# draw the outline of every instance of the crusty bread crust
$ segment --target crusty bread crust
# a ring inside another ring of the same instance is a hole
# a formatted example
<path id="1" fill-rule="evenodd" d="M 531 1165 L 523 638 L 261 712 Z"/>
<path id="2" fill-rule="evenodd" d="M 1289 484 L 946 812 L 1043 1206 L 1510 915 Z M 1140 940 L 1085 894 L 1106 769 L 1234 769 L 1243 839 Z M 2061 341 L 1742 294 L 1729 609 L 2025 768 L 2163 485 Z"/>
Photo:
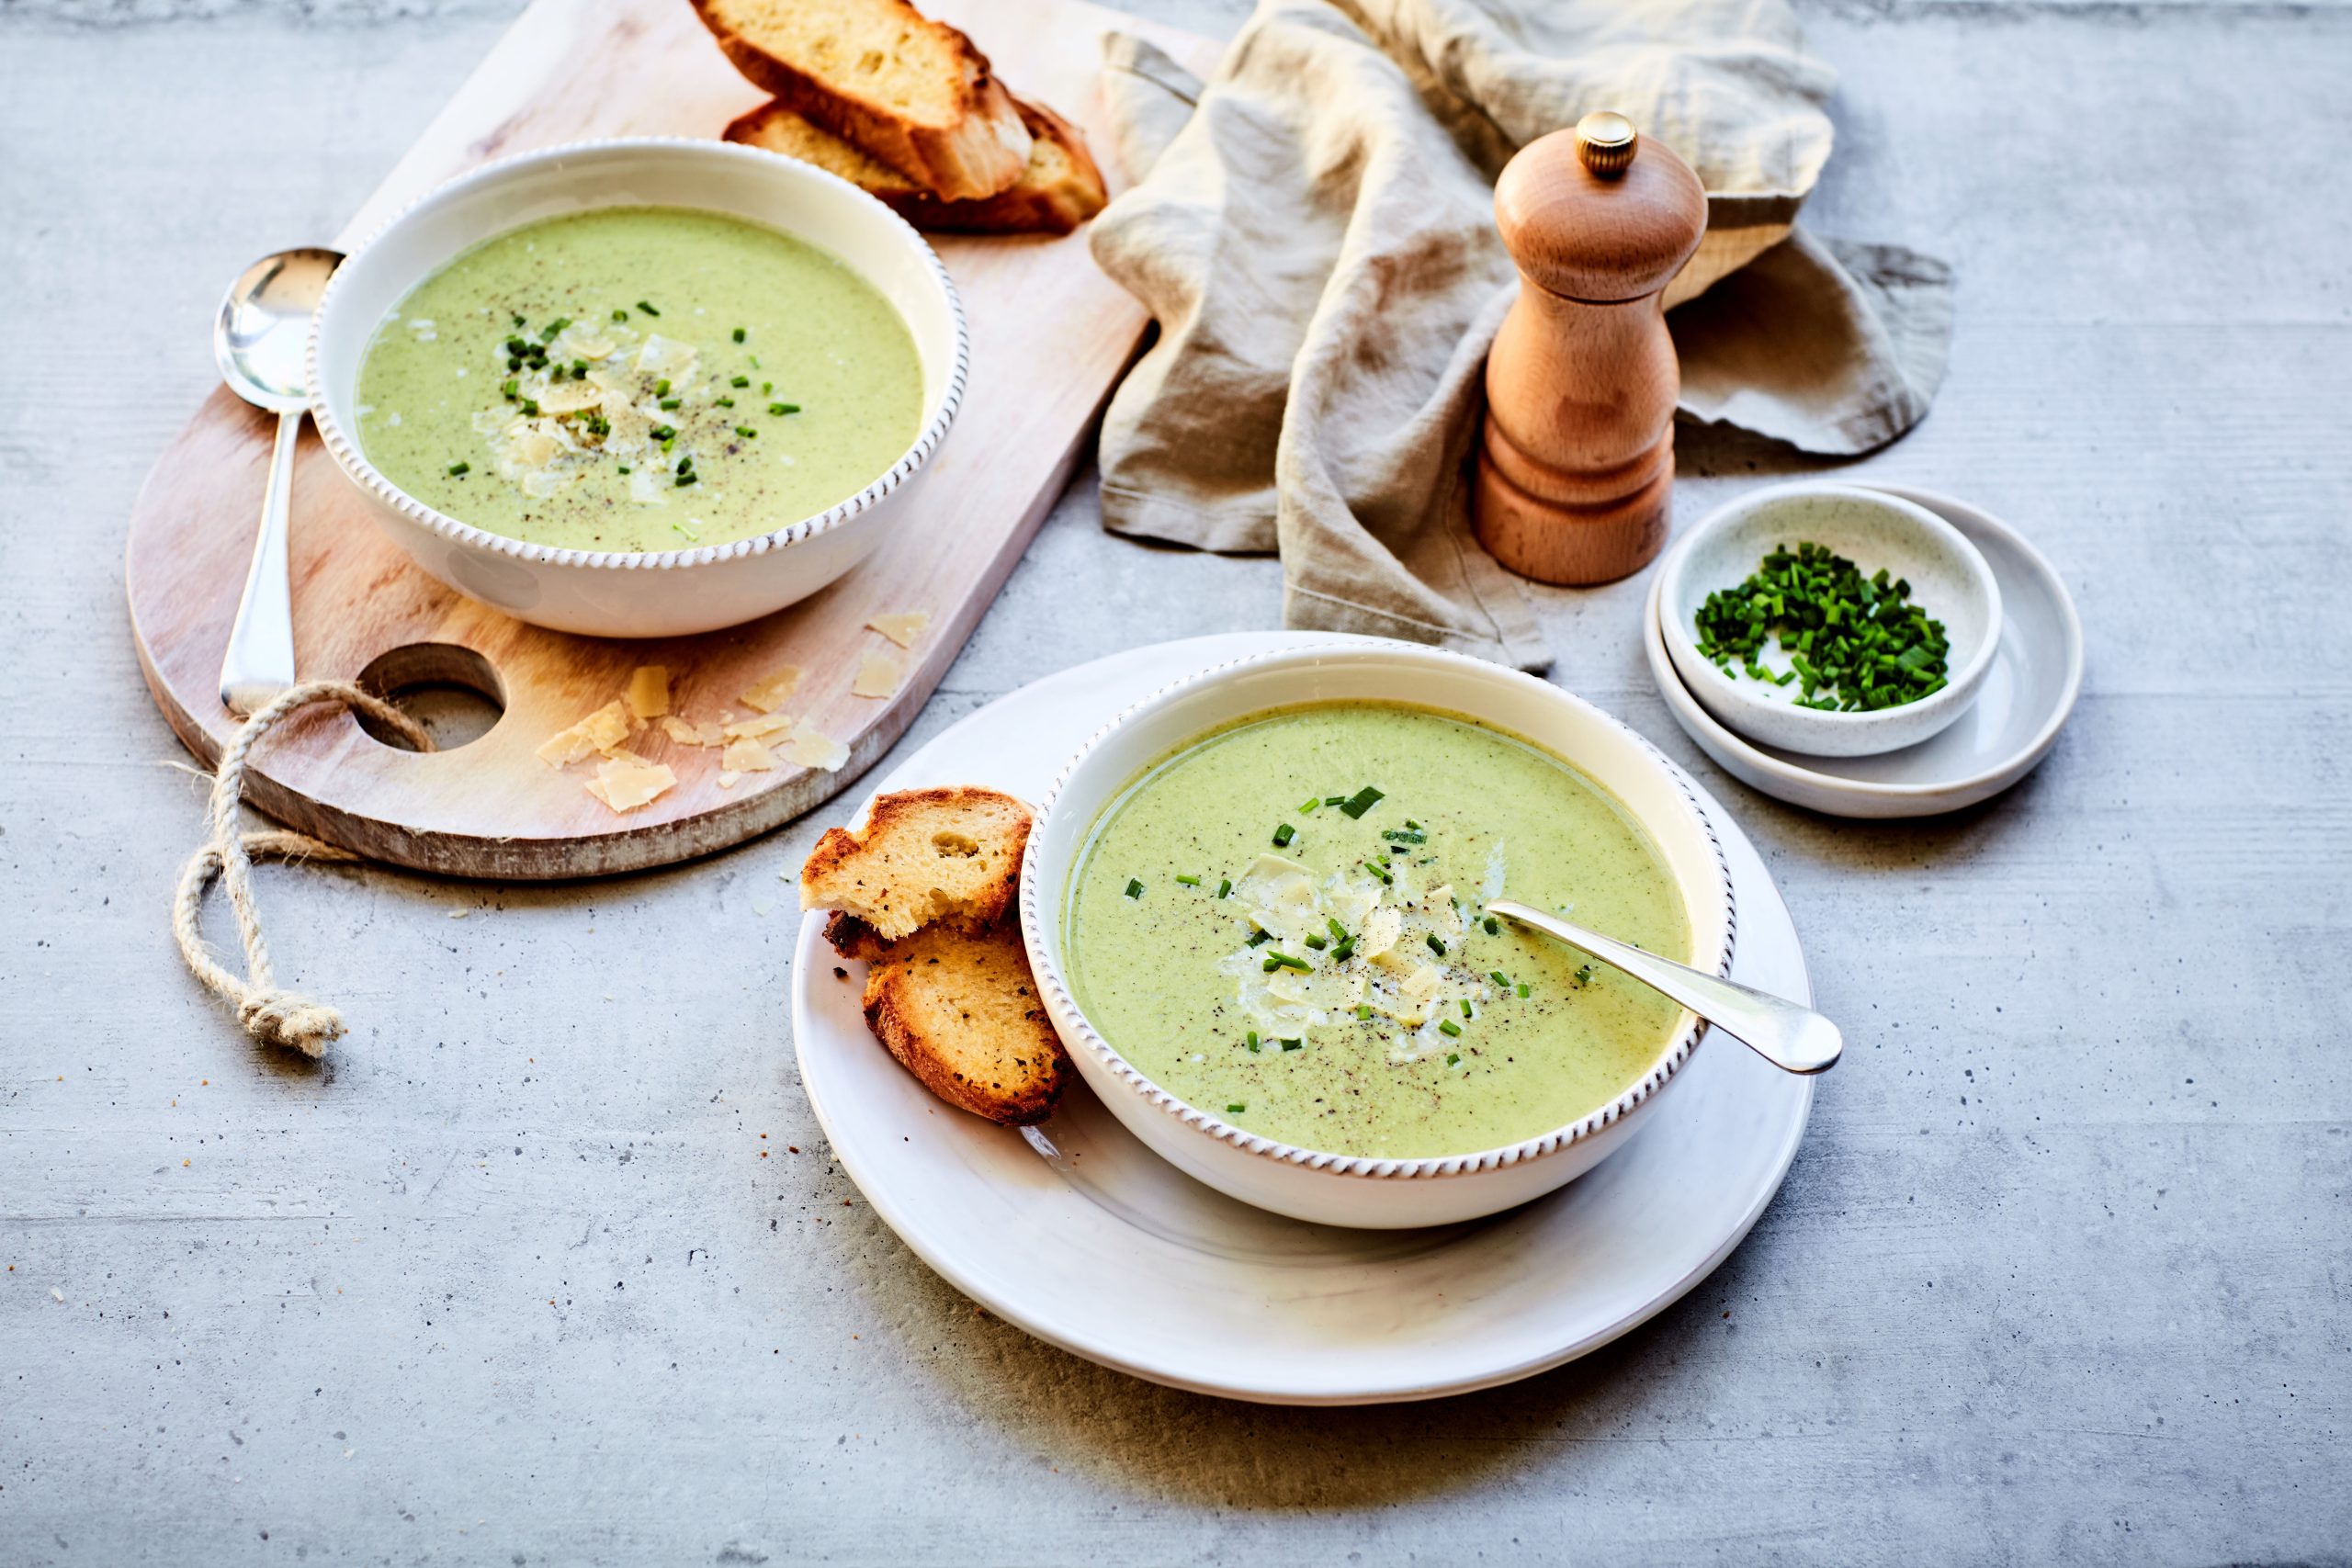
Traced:
<path id="1" fill-rule="evenodd" d="M 836 908 L 865 921 L 881 940 L 896 942 L 933 922 L 976 933 L 996 923 L 1012 905 L 1033 814 L 1025 804 L 1001 792 L 968 786 L 890 793 L 877 797 L 866 825 L 857 831 L 829 829 L 813 849 L 800 874 L 803 908 Z"/>
<path id="2" fill-rule="evenodd" d="M 863 1008 L 870 1029 L 899 1061 L 933 1093 L 954 1106 L 999 1123 L 1017 1126 L 1045 1121 L 1072 1075 L 1072 1065 L 1045 1013 L 1018 931 L 1010 922 L 978 935 L 928 929 L 895 944 L 870 968 Z"/>
<path id="3" fill-rule="evenodd" d="M 923 119 L 778 52 L 776 40 L 763 41 L 744 30 L 754 21 L 747 0 L 693 0 L 695 11 L 741 73 L 794 110 L 905 175 L 919 186 L 954 199 L 972 199 L 993 195 L 1017 183 L 1028 160 L 1031 136 L 985 57 L 961 31 L 924 17 L 904 0 L 866 0 L 876 13 L 904 31 L 921 30 L 950 46 L 958 79 L 946 85 L 953 107 L 946 115 Z"/>
<path id="4" fill-rule="evenodd" d="M 822 934 L 837 953 L 843 958 L 867 962 L 872 962 L 887 956 L 892 945 L 870 925 L 854 916 L 837 910 L 829 917 Z"/>
<path id="5" fill-rule="evenodd" d="M 1069 233 L 1100 211 L 1108 198 L 1103 180 L 1078 129 L 1050 109 L 1014 96 L 1012 102 L 1032 136 L 1031 152 L 1020 181 L 994 196 L 970 200 L 950 199 L 930 192 L 776 100 L 740 117 L 726 129 L 725 140 L 784 153 L 816 164 L 855 183 L 920 228 L 935 231 L 989 233 Z"/>

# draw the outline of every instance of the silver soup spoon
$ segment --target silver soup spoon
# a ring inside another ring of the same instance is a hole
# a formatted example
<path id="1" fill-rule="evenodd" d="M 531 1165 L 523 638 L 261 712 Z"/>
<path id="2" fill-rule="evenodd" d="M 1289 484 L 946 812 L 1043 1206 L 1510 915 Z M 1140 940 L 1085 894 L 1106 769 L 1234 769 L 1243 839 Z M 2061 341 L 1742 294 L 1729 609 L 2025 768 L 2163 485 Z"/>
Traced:
<path id="1" fill-rule="evenodd" d="M 213 334 L 216 363 L 227 387 L 246 402 L 280 415 L 266 486 L 263 516 L 221 669 L 220 695 L 224 705 L 240 716 L 249 715 L 295 682 L 288 541 L 292 466 L 307 401 L 307 351 L 313 313 L 343 254 L 324 248 L 300 248 L 264 257 L 241 274 L 222 301 Z"/>
<path id="2" fill-rule="evenodd" d="M 1804 1007 L 1657 956 L 1514 901 L 1495 901 L 1485 906 L 1488 913 L 1543 932 L 1623 972 L 1734 1036 L 1771 1064 L 1793 1074 L 1815 1075 L 1835 1065 L 1843 1050 L 1840 1032 L 1830 1020 Z"/>

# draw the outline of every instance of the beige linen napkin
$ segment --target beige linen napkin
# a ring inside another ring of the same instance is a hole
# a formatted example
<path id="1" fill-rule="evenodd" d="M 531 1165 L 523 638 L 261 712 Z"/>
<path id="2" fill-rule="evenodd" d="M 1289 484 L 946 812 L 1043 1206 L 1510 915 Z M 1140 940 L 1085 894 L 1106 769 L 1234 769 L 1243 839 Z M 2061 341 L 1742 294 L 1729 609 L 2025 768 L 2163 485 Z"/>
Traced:
<path id="1" fill-rule="evenodd" d="M 1107 39 L 1106 90 L 1122 158 L 1137 182 L 1094 222 L 1096 259 L 1153 310 L 1160 335 L 1112 399 L 1101 440 L 1103 518 L 1113 530 L 1219 550 L 1281 550 L 1289 626 L 1403 636 L 1539 669 L 1551 658 L 1522 590 L 1471 537 L 1464 461 L 1475 438 L 1484 354 L 1518 284 L 1491 221 L 1492 177 L 1518 146 L 1600 104 L 1621 108 L 1690 161 L 1709 192 L 1710 232 L 1668 299 L 1700 299 L 1671 316 L 1684 363 L 1684 409 L 1821 452 L 1855 453 L 1893 438 L 1921 416 L 1939 378 L 1949 327 L 1949 278 L 1939 264 L 1892 247 L 1824 246 L 1791 227 L 1829 151 L 1828 69 L 1802 52 L 1793 14 L 1779 0 L 1263 0 L 1205 87 L 1152 46 L 1121 34 Z"/>

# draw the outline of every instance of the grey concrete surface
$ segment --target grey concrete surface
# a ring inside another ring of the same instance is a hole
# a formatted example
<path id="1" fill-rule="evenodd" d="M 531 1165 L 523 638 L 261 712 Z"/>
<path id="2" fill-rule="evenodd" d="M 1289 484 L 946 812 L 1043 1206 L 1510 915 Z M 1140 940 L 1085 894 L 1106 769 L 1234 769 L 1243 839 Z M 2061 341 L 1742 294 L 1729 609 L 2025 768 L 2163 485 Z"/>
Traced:
<path id="1" fill-rule="evenodd" d="M 1700 773 L 1766 851 L 1809 946 L 1822 1004 L 1851 1032 L 1787 1187 L 1744 1248 L 1678 1308 L 1588 1360 L 1512 1388 L 1420 1407 L 1324 1413 L 1259 1409 L 1147 1387 L 1029 1341 L 929 1275 L 831 1164 L 793 1071 L 786 1003 L 791 871 L 820 823 L 670 873 L 563 889 L 459 885 L 376 872 L 267 871 L 262 891 L 292 978 L 344 1003 L 356 1028 L 323 1069 L 257 1055 L 180 969 L 164 910 L 200 799 L 138 679 L 120 597 L 121 521 L 149 461 L 209 381 L 204 328 L 221 283 L 256 252 L 332 232 L 498 33 L 507 3 L 9 0 L 0 6 L 0 1563 L 766 1563 L 2314 1562 L 2352 1561 L 2352 1065 L 2339 1022 L 2351 926 L 2352 198 L 2342 91 L 2352 75 L 2352 12 L 2314 6 L 1812 4 L 1807 25 L 1843 76 L 1819 229 L 1943 251 L 1962 279 L 1955 362 L 1934 416 L 1861 471 L 1956 491 L 2018 522 L 2063 568 L 2089 627 L 2089 689 L 2056 754 L 2007 797 L 1939 823 L 1854 826 L 1778 807 L 1718 774 L 1679 736 L 1649 688 L 1632 637 L 1639 584 L 1543 595 L 1564 682 L 1621 713 Z M 1066 498 L 909 742 L 1044 671 L 1144 640 L 1274 622 L 1274 566 L 1146 549 L 1102 536 L 1085 479 Z M 1769 448 L 1686 433 L 1682 519 L 1790 463 Z M 1235 4 L 1163 13 L 1229 28 Z"/>

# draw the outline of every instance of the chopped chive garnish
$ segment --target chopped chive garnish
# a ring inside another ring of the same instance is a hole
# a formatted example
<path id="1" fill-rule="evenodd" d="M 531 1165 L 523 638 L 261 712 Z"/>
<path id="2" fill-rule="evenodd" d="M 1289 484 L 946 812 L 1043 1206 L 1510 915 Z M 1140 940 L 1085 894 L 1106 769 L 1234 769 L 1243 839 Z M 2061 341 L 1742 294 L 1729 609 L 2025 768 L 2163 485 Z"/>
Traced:
<path id="1" fill-rule="evenodd" d="M 1310 949 L 1317 951 L 1325 950 L 1329 944 L 1328 939 L 1320 935 L 1309 934 L 1304 938 L 1305 944 Z"/>
<path id="2" fill-rule="evenodd" d="M 747 388 L 750 384 L 750 379 L 746 377 L 739 375 L 730 379 L 730 386 L 739 389 Z"/>
<path id="3" fill-rule="evenodd" d="M 628 319 L 628 310 L 624 308 L 616 308 L 611 313 L 611 320 L 616 322 L 625 322 Z"/>
<path id="4" fill-rule="evenodd" d="M 670 411 L 681 408 L 683 400 L 679 398 L 673 397 L 660 399 L 658 405 L 662 411 Z"/>
<path id="5" fill-rule="evenodd" d="M 1144 886 L 1139 879 L 1131 878 L 1125 889 L 1125 896 L 1132 899 L 1140 897 L 1144 891 Z"/>
<path id="6" fill-rule="evenodd" d="M 1345 964 L 1353 954 L 1354 950 L 1352 938 L 1342 942 L 1331 951 L 1334 964 Z"/>
<path id="7" fill-rule="evenodd" d="M 1501 971 L 1491 971 L 1489 976 L 1499 988 L 1506 990 L 1510 988 L 1511 983 Z"/>
<path id="8" fill-rule="evenodd" d="M 1458 1004 L 1463 1017 L 1466 1019 L 1474 1016 L 1470 1001 L 1466 998 L 1462 998 Z"/>
<path id="9" fill-rule="evenodd" d="M 1441 1021 L 1439 1025 L 1440 1031 L 1450 1037 L 1458 1038 L 1462 1032 L 1460 1026 L 1452 1020 Z"/>
<path id="10" fill-rule="evenodd" d="M 1271 972 L 1278 968 L 1286 967 L 1304 972 L 1311 972 L 1312 965 L 1306 961 L 1280 952 L 1268 954 L 1261 968 L 1266 972 Z"/>
<path id="11" fill-rule="evenodd" d="M 1289 1052 L 1303 1049 L 1303 1039 L 1297 1038 L 1286 1038 L 1280 1041 L 1281 1047 L 1283 1052 Z"/>
<path id="12" fill-rule="evenodd" d="M 1239 1103 L 1228 1103 L 1226 1108 L 1226 1113 L 1230 1114 L 1240 1114 L 1246 1112 L 1246 1105 Z"/>
<path id="13" fill-rule="evenodd" d="M 1384 793 L 1367 784 L 1351 796 L 1339 803 L 1341 810 L 1351 818 L 1359 819 L 1385 796 Z"/>
<path id="14" fill-rule="evenodd" d="M 734 427 L 734 432 L 738 436 L 748 439 L 755 438 L 758 433 L 755 427 L 739 426 Z"/>
<path id="15" fill-rule="evenodd" d="M 1179 884 L 1196 887 L 1201 886 L 1202 878 L 1196 875 L 1183 874 L 1178 874 L 1173 878 Z"/>
<path id="16" fill-rule="evenodd" d="M 763 396 L 773 394 L 775 384 L 771 381 L 763 381 L 761 385 L 761 391 Z"/>
<path id="17" fill-rule="evenodd" d="M 632 471 L 631 466 L 625 464 L 616 465 L 616 472 L 622 475 L 629 475 Z"/>
<path id="18" fill-rule="evenodd" d="M 695 484 L 698 480 L 698 475 L 692 472 L 686 472 L 676 476 L 673 482 L 673 488 L 683 488 Z"/>
<path id="19" fill-rule="evenodd" d="M 731 408 L 735 406 L 735 400 L 730 398 L 719 398 L 714 400 L 715 406 L 724 408 Z"/>
<path id="20" fill-rule="evenodd" d="M 1439 956 L 1444 956 L 1447 952 L 1446 944 L 1433 932 L 1426 933 L 1425 940 L 1431 950 Z"/>
<path id="21" fill-rule="evenodd" d="M 1247 946 L 1256 947 L 1272 939 L 1272 932 L 1261 929 L 1252 931 L 1248 939 Z"/>
<path id="22" fill-rule="evenodd" d="M 1355 1015 L 1359 1021 L 1370 1021 L 1374 1015 L 1374 1010 L 1368 1004 L 1359 1004 L 1355 1010 Z"/>
<path id="23" fill-rule="evenodd" d="M 793 414 L 801 412 L 801 405 L 789 402 L 777 402 L 770 405 L 770 412 L 780 416 Z"/>
<path id="24" fill-rule="evenodd" d="M 1420 830 L 1422 826 L 1417 821 L 1408 818 L 1406 821 L 1406 826 L 1408 829 Z"/>
<path id="25" fill-rule="evenodd" d="M 747 335 L 746 329 L 739 325 L 732 330 L 732 341 L 738 344 L 745 343 Z"/>
<path id="26" fill-rule="evenodd" d="M 667 378 L 657 379 L 654 389 L 657 397 L 668 397 L 672 390 L 672 383 Z"/>
<path id="27" fill-rule="evenodd" d="M 1231 891 L 1232 884 L 1229 879 L 1221 879 L 1216 897 L 1220 899 L 1227 897 Z"/>
<path id="28" fill-rule="evenodd" d="M 462 477 L 469 472 L 469 462 L 460 461 L 449 466 L 447 471 L 450 477 Z"/>
<path id="29" fill-rule="evenodd" d="M 695 465 L 693 456 L 689 455 L 679 460 L 676 466 L 676 472 L 684 473 L 691 470 Z"/>
<path id="30" fill-rule="evenodd" d="M 1404 845 L 1419 845 L 1426 842 L 1426 834 L 1418 830 L 1403 829 L 1385 830 L 1381 837 L 1388 842 Z"/>
<path id="31" fill-rule="evenodd" d="M 1577 983 L 1580 986 L 1589 985 L 1594 977 L 1593 966 L 1589 963 L 1581 965 L 1576 973 L 1575 977 Z"/>
<path id="32" fill-rule="evenodd" d="M 1303 814 L 1317 809 L 1323 804 L 1322 797 L 1318 796 L 1311 796 L 1298 806 L 1297 810 Z"/>
<path id="33" fill-rule="evenodd" d="M 772 415 L 782 416 L 787 412 L 787 405 L 780 402 L 771 402 L 768 406 L 768 411 Z"/>
<path id="34" fill-rule="evenodd" d="M 1327 927 L 1335 940 L 1344 942 L 1349 940 L 1346 930 L 1336 918 L 1327 917 Z"/>
<path id="35" fill-rule="evenodd" d="M 1449 1053 L 1445 1064 L 1450 1067 L 1457 1066 L 1461 1061 L 1458 1053 Z"/>
<path id="36" fill-rule="evenodd" d="M 512 316 L 511 321 L 513 326 L 518 330 L 526 325 L 526 318 L 519 314 Z"/>
<path id="37" fill-rule="evenodd" d="M 1390 873 L 1368 862 L 1359 862 L 1369 872 L 1385 885 L 1393 885 L 1394 878 Z"/>
<path id="38" fill-rule="evenodd" d="M 650 317 L 657 317 L 661 316 L 661 311 L 650 303 L 644 300 L 639 300 L 637 304 L 637 309 Z"/>
<path id="39" fill-rule="evenodd" d="M 1487 933 L 1491 935 L 1499 934 L 1500 927 L 1498 919 L 1489 915 L 1482 921 L 1483 927 Z"/>
<path id="40" fill-rule="evenodd" d="M 1526 998 L 1531 995 L 1530 984 L 1522 982 L 1518 984 L 1515 987 L 1516 995 L 1521 998 Z"/>
<path id="41" fill-rule="evenodd" d="M 657 441 L 664 441 L 673 438 L 676 433 L 673 427 L 667 424 L 656 426 L 650 432 L 650 437 Z"/>
<path id="42" fill-rule="evenodd" d="M 1260 1037 L 1257 1032 L 1251 1031 L 1246 1034 L 1246 1043 L 1248 1048 L 1252 1051 L 1260 1050 Z"/>
<path id="43" fill-rule="evenodd" d="M 521 400 L 521 408 L 525 415 L 534 417 L 538 415 L 540 412 L 539 404 L 534 400 L 526 398 Z"/>
<path id="44" fill-rule="evenodd" d="M 1286 823 L 1279 826 L 1272 835 L 1272 843 L 1277 847 L 1287 847 L 1293 840 L 1296 829 L 1291 825 Z"/>
<path id="45" fill-rule="evenodd" d="M 542 341 L 550 342 L 571 324 L 571 318 L 560 316 L 549 322 L 541 334 Z"/>

